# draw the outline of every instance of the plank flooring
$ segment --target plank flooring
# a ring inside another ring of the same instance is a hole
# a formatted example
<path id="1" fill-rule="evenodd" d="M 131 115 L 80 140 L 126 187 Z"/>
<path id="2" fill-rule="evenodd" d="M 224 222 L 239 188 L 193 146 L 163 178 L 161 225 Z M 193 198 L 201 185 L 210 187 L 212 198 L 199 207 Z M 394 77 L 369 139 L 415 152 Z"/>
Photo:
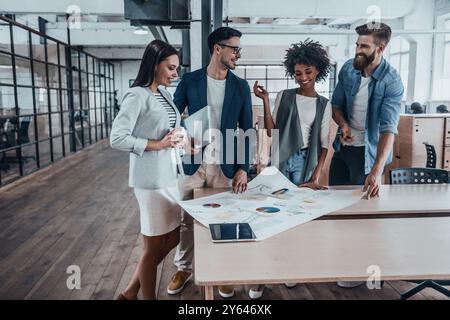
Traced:
<path id="1" fill-rule="evenodd" d="M 138 207 L 132 191 L 128 186 L 128 155 L 111 149 L 106 139 L 30 176 L 0 188 L 0 299 L 98 299 L 103 300 L 114 299 L 126 286 L 138 262 L 141 250 L 141 240 L 139 236 L 139 218 Z M 303 300 L 320 299 L 355 300 L 378 299 L 388 300 L 399 298 L 399 293 L 412 288 L 414 284 L 401 281 L 389 281 L 379 290 L 369 290 L 364 286 L 352 289 L 341 289 L 334 283 L 300 284 L 290 290 L 283 285 L 267 285 L 262 299 L 292 299 Z M 173 263 L 174 251 L 158 267 L 157 295 L 159 299 L 203 299 L 203 291 L 191 281 L 181 295 L 167 296 L 166 288 L 175 270 Z M 73 265 L 79 266 L 81 271 L 81 289 L 69 290 L 67 286 L 68 277 L 67 268 Z M 427 289 L 411 298 L 424 300 L 447 299 L 443 295 L 431 289 Z M 238 286 L 233 299 L 247 299 L 248 286 Z M 220 299 L 216 290 L 215 298 Z"/>

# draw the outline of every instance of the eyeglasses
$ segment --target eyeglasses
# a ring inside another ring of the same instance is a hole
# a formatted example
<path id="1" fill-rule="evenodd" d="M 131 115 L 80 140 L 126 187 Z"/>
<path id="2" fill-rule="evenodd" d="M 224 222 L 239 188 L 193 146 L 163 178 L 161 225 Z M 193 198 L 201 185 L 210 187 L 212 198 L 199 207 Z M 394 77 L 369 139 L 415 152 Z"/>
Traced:
<path id="1" fill-rule="evenodd" d="M 223 47 L 227 47 L 233 49 L 233 53 L 237 55 L 240 55 L 242 50 L 242 48 L 237 46 L 232 46 L 225 44 L 218 43 L 218 45 L 219 45 Z"/>

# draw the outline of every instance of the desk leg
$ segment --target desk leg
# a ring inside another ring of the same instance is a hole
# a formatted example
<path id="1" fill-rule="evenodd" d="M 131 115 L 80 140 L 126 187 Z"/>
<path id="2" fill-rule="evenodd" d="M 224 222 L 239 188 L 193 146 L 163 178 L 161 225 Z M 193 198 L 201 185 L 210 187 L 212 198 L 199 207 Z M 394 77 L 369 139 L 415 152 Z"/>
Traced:
<path id="1" fill-rule="evenodd" d="M 213 288 L 215 287 L 211 286 L 206 286 L 204 287 L 205 295 L 205 300 L 214 300 Z"/>

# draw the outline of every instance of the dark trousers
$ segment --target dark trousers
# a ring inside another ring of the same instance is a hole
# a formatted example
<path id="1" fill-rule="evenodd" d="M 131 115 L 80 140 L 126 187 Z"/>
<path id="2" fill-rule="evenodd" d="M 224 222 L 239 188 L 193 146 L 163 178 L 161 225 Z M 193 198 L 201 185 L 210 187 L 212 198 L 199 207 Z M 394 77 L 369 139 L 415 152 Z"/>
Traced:
<path id="1" fill-rule="evenodd" d="M 341 150 L 335 153 L 333 156 L 330 168 L 329 181 L 329 185 L 364 185 L 367 176 L 364 171 L 365 163 L 364 157 L 365 147 L 341 146 Z"/>

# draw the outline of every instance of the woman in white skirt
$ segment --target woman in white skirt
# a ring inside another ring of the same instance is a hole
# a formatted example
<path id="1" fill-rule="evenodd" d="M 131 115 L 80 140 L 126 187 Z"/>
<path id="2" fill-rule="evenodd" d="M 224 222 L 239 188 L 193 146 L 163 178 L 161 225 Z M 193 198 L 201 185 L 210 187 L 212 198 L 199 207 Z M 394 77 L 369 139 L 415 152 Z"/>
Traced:
<path id="1" fill-rule="evenodd" d="M 179 243 L 180 207 L 176 204 L 180 197 L 178 185 L 178 175 L 183 174 L 181 165 L 180 152 L 185 143 L 184 131 L 180 127 L 180 115 L 171 98 L 169 93 L 159 86 L 169 86 L 174 78 L 178 77 L 179 59 L 176 49 L 161 40 L 154 40 L 146 47 L 137 77 L 132 86 L 124 95 L 120 111 L 114 121 L 111 132 L 110 141 L 112 147 L 130 153 L 129 184 L 134 189 L 134 193 L 139 204 L 141 232 L 143 237 L 143 252 L 135 272 L 127 288 L 116 298 L 120 300 L 130 300 L 137 299 L 138 292 L 141 288 L 145 299 L 155 299 L 155 293 L 157 266 L 165 257 Z"/>

